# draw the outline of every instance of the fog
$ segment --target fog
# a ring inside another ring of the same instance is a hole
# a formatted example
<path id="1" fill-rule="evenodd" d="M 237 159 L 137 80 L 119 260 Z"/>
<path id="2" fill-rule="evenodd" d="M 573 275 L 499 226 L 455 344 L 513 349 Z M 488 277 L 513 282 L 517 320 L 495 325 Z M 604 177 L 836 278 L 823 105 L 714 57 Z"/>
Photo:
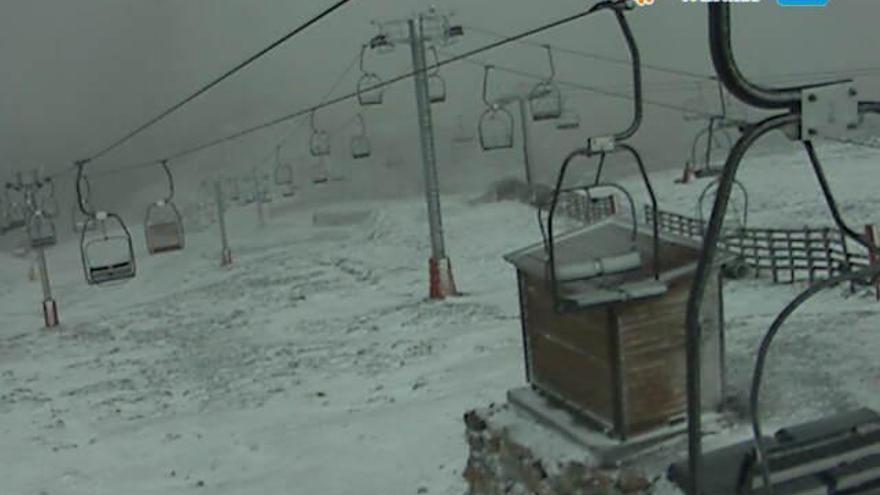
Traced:
<path id="1" fill-rule="evenodd" d="M 0 5 L 0 56 L 5 67 L 0 72 L 0 180 L 8 179 L 14 171 L 42 167 L 51 174 L 70 168 L 73 161 L 95 152 L 327 6 L 329 0 L 261 0 L 253 3 L 230 0 L 1 0 Z M 423 0 L 356 0 L 173 115 L 90 166 L 93 175 L 132 163 L 164 156 L 223 135 L 316 104 L 376 29 L 368 21 L 405 17 L 431 5 Z M 733 7 L 737 55 L 745 72 L 759 80 L 797 82 L 789 73 L 872 69 L 857 78 L 866 96 L 880 97 L 877 83 L 880 3 L 872 0 L 833 0 L 826 9 L 780 8 L 772 0 Z M 418 192 L 420 173 L 412 82 L 406 80 L 387 89 L 384 106 L 364 110 L 351 100 L 318 113 L 320 126 L 336 130 L 358 112 L 365 113 L 375 155 L 366 164 L 347 159 L 347 138 L 357 130 L 349 125 L 335 135 L 333 166 L 359 177 L 356 190 L 408 194 Z M 449 144 L 459 117 L 473 130 L 480 111 L 481 67 L 462 62 L 442 69 L 449 89 L 449 101 L 434 108 L 441 181 L 446 192 L 494 178 L 521 173 L 521 154 L 518 150 L 482 154 L 475 143 L 463 151 Z M 658 0 L 655 6 L 640 8 L 629 15 L 645 64 L 711 74 L 706 38 L 706 6 L 670 0 Z M 196 180 L 217 173 L 243 173 L 271 157 L 276 142 L 289 136 L 283 155 L 307 175 L 307 120 L 289 122 L 171 163 L 183 184 L 181 196 L 192 196 Z M 548 181 L 565 153 L 588 136 L 618 130 L 630 118 L 631 102 L 577 90 L 566 97 L 584 120 L 580 130 L 562 134 L 549 124 L 533 124 L 537 180 Z M 438 9 L 454 11 L 456 23 L 511 34 L 572 14 L 589 4 L 579 0 L 556 0 L 552 2 L 451 0 L 433 3 Z M 699 123 L 684 122 L 680 112 L 647 104 L 645 123 L 635 141 L 650 168 L 680 167 Z M 612 15 L 603 13 L 537 35 L 532 40 L 626 60 L 628 55 Z M 96 195 L 116 208 L 138 207 L 161 191 L 161 171 L 155 167 L 95 179 Z M 556 52 L 558 78 L 622 93 L 630 92 L 630 68 Z M 696 80 L 645 69 L 646 98 L 678 106 L 697 95 Z M 513 44 L 479 55 L 478 60 L 540 74 L 546 71 L 545 52 L 531 45 Z M 409 70 L 409 51 L 400 49 L 390 55 L 368 54 L 368 65 L 386 79 Z M 467 29 L 459 43 L 443 49 L 449 55 L 480 46 L 495 39 Z M 535 81 L 499 73 L 491 86 L 494 94 L 526 87 Z M 336 94 L 352 92 L 359 74 L 355 66 Z M 70 203 L 69 174 L 62 183 L 61 200 Z M 710 86 L 703 85 L 708 112 L 715 107 Z"/>

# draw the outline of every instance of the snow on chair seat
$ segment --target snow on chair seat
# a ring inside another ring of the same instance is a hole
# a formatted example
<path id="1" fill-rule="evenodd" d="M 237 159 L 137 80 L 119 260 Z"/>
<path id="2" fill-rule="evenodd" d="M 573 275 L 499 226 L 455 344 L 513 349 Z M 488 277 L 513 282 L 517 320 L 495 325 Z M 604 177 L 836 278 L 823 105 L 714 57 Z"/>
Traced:
<path id="1" fill-rule="evenodd" d="M 595 258 L 590 260 L 557 265 L 556 268 L 556 276 L 559 281 L 567 281 L 587 279 L 604 275 L 608 275 L 626 272 L 638 269 L 642 267 L 642 259 L 639 252 L 635 251 L 627 253 Z"/>

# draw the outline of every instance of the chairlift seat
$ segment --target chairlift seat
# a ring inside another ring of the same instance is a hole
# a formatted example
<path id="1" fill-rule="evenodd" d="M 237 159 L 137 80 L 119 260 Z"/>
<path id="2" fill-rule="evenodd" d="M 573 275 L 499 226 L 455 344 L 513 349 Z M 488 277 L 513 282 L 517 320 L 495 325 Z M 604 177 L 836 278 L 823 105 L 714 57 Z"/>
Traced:
<path id="1" fill-rule="evenodd" d="M 102 285 L 107 283 L 126 280 L 135 277 L 136 269 L 134 251 L 131 236 L 120 217 L 111 213 L 98 212 L 94 218 L 87 219 L 87 223 L 100 223 L 102 234 L 98 237 L 87 239 L 87 232 L 94 230 L 87 226 L 81 233 L 81 252 L 86 280 L 89 285 Z M 117 224 L 122 233 L 108 235 L 107 230 L 109 220 Z"/>
<path id="2" fill-rule="evenodd" d="M 383 82 L 379 76 L 373 73 L 364 73 L 359 80 L 357 84 L 358 100 L 361 106 L 366 106 L 381 105 L 383 102 L 383 90 L 380 86 Z"/>
<path id="3" fill-rule="evenodd" d="M 310 138 L 309 149 L 311 155 L 317 157 L 326 156 L 330 154 L 330 141 L 329 134 L 325 131 L 315 131 Z"/>
<path id="4" fill-rule="evenodd" d="M 565 111 L 559 118 L 557 125 L 557 129 L 564 130 L 569 130 L 576 129 L 580 128 L 581 121 L 580 117 L 576 112 L 572 111 Z"/>
<path id="5" fill-rule="evenodd" d="M 446 101 L 447 93 L 445 80 L 438 74 L 433 74 L 428 77 L 428 90 L 430 103 L 441 103 Z"/>
<path id="6" fill-rule="evenodd" d="M 184 249 L 185 241 L 182 219 L 180 214 L 173 202 L 167 201 L 158 201 L 148 207 L 145 220 L 145 237 L 149 254 L 159 254 Z"/>
<path id="7" fill-rule="evenodd" d="M 643 263 L 642 257 L 638 251 L 632 251 L 627 253 L 598 257 L 589 260 L 557 265 L 556 270 L 557 279 L 563 282 L 588 279 L 600 276 L 623 273 L 641 268 Z"/>
<path id="8" fill-rule="evenodd" d="M 129 262 L 122 262 L 109 265 L 97 266 L 88 268 L 91 277 L 92 283 L 98 285 L 110 282 L 117 281 L 126 280 L 134 277 L 135 273 L 133 263 Z"/>
<path id="9" fill-rule="evenodd" d="M 51 219 L 39 211 L 32 215 L 27 226 L 28 234 L 32 248 L 36 249 L 40 249 L 52 246 L 57 243 L 57 238 L 55 226 Z"/>
<path id="10" fill-rule="evenodd" d="M 351 154 L 354 159 L 361 159 L 369 157 L 371 154 L 371 144 L 369 140 L 366 136 L 354 136 L 351 140 Z"/>
<path id="11" fill-rule="evenodd" d="M 485 111 L 480 119 L 478 131 L 482 149 L 486 151 L 501 149 L 508 149 L 512 148 L 514 143 L 513 132 L 513 116 L 504 108 L 493 107 Z"/>
<path id="12" fill-rule="evenodd" d="M 533 120 L 538 121 L 558 119 L 563 114 L 563 106 L 561 90 L 551 81 L 544 81 L 537 84 L 530 93 L 529 100 L 530 108 Z"/>

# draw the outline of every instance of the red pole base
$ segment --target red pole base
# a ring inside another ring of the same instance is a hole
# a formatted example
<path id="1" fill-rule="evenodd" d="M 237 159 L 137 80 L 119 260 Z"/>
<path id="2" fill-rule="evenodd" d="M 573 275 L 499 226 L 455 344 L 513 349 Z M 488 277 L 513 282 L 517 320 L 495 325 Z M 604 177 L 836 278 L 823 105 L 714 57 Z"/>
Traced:
<path id="1" fill-rule="evenodd" d="M 448 258 L 436 259 L 432 257 L 429 261 L 430 282 L 429 295 L 430 299 L 445 299 L 446 297 L 455 296 L 459 294 L 456 288 L 452 272 L 451 264 Z"/>
<path id="2" fill-rule="evenodd" d="M 231 250 L 226 249 L 222 251 L 221 258 L 221 266 L 225 267 L 230 266 L 231 266 L 233 262 Z"/>
<path id="3" fill-rule="evenodd" d="M 56 301 L 53 299 L 48 299 L 43 302 L 42 307 L 44 316 L 45 328 L 52 328 L 58 326 L 59 320 Z"/>

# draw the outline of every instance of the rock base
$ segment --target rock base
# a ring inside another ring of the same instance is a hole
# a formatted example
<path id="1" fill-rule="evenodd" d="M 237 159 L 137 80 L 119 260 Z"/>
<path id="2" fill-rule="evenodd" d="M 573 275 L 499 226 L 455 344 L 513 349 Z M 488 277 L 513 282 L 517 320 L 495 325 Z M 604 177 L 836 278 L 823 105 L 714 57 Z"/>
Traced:
<path id="1" fill-rule="evenodd" d="M 519 415 L 506 404 L 467 412 L 464 417 L 470 453 L 464 475 L 469 487 L 469 495 L 631 495 L 651 493 L 652 484 L 647 475 L 635 468 L 606 469 L 600 467 L 597 458 L 588 450 L 571 442 L 555 432 Z"/>

